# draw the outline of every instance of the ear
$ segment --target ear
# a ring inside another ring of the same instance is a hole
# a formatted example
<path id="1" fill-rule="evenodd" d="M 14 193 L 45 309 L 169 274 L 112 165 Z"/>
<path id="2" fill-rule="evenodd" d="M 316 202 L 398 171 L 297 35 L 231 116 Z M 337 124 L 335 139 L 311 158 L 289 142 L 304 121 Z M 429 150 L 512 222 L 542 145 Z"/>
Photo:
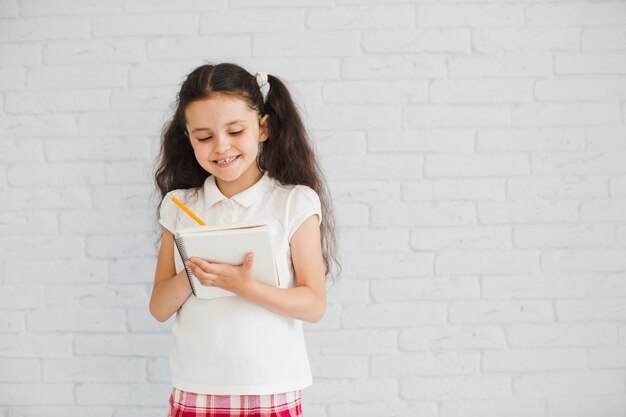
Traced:
<path id="1" fill-rule="evenodd" d="M 261 117 L 259 122 L 260 132 L 260 142 L 262 142 L 266 141 L 269 137 L 269 114 L 265 114 L 262 118 Z"/>

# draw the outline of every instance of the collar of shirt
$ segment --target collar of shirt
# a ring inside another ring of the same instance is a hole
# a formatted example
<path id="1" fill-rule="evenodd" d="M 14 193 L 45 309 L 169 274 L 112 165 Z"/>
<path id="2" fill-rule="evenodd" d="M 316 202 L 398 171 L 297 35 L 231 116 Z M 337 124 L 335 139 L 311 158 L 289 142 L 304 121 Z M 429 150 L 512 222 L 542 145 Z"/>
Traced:
<path id="1" fill-rule="evenodd" d="M 248 209 L 258 198 L 262 193 L 266 186 L 268 179 L 267 171 L 263 171 L 263 175 L 255 184 L 230 198 Z M 225 196 L 224 196 L 217 186 L 213 175 L 210 175 L 205 181 L 204 186 L 204 190 L 206 207 L 208 208 L 217 203 L 223 200 L 229 199 Z"/>

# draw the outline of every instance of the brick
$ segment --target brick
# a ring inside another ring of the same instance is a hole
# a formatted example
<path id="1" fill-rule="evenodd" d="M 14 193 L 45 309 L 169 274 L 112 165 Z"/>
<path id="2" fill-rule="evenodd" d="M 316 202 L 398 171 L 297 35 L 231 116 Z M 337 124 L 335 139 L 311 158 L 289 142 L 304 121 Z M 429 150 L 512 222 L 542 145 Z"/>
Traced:
<path id="1" fill-rule="evenodd" d="M 356 31 L 310 32 L 302 32 L 299 28 L 298 31 L 288 31 L 277 33 L 265 33 L 255 34 L 253 38 L 252 52 L 253 56 L 273 57 L 277 58 L 302 57 L 318 56 L 320 45 L 324 45 L 323 55 L 327 57 L 340 57 L 353 55 L 360 50 L 359 43 L 359 33 Z"/>
<path id="2" fill-rule="evenodd" d="M 598 396 L 623 394 L 623 372 L 600 372 L 587 370 L 587 371 L 555 372 L 543 374 L 522 375 L 514 378 L 513 383 L 513 389 L 519 398 L 534 398 L 559 397 Z"/>
<path id="3" fill-rule="evenodd" d="M 336 222 L 344 227 L 367 227 L 369 223 L 370 211 L 367 205 L 360 203 L 340 203 L 335 205 L 335 210 Z"/>
<path id="4" fill-rule="evenodd" d="M 377 105 L 326 105 L 322 107 L 313 107 L 307 110 L 309 120 L 312 125 L 321 125 L 328 129 L 348 130 L 359 129 L 392 129 L 400 126 L 400 112 L 395 108 L 389 106 Z M 346 119 L 350 119 L 350 124 L 346 125 Z"/>
<path id="5" fill-rule="evenodd" d="M 431 350 L 469 350 L 500 349 L 505 348 L 507 344 L 503 327 L 502 326 L 476 325 L 451 325 L 446 326 L 421 326 L 408 329 L 403 329 L 400 333 L 398 340 L 399 347 L 402 351 Z"/>
<path id="6" fill-rule="evenodd" d="M 552 26 L 556 23 L 554 17 L 558 15 L 558 22 L 559 26 L 584 26 L 599 25 L 624 24 L 622 17 L 626 14 L 626 4 L 619 2 L 595 3 L 597 2 L 575 2 L 572 3 L 532 4 L 525 8 L 525 21 L 528 26 Z"/>
<path id="7" fill-rule="evenodd" d="M 610 152 L 606 150 L 600 150 L 578 151 L 556 153 L 552 152 L 548 153 L 536 153 L 531 156 L 531 164 L 533 174 L 547 175 L 588 174 L 600 174 L 621 173 L 626 172 L 626 166 L 623 162 L 626 157 L 626 149 L 615 149 Z"/>
<path id="8" fill-rule="evenodd" d="M 145 380 L 145 374 L 146 360 L 142 358 L 88 357 L 90 358 L 52 359 L 44 359 L 42 366 L 42 380 L 49 383 L 76 382 L 139 382 Z"/>
<path id="9" fill-rule="evenodd" d="M 97 16 L 92 18 L 92 34 L 96 37 L 127 36 L 184 35 L 194 35 L 198 33 L 198 29 L 199 15 L 191 13 L 147 13 L 128 15 L 104 16 Z"/>
<path id="10" fill-rule="evenodd" d="M 608 79 L 598 78 L 557 79 L 545 80 L 537 80 L 535 84 L 535 94 L 537 98 L 541 100 L 586 101 L 618 101 L 623 100 L 626 96 L 626 77 Z"/>
<path id="11" fill-rule="evenodd" d="M 410 247 L 416 250 L 433 250 L 437 251 L 447 249 L 497 249 L 512 248 L 511 232 L 511 228 L 507 226 L 469 225 L 468 226 L 448 227 L 418 227 L 412 229 L 410 239 Z"/>
<path id="12" fill-rule="evenodd" d="M 8 164 L 13 164 L 21 162 L 45 162 L 42 140 L 34 139 L 10 140 L 4 139 L 0 144 L 0 162 Z"/>
<path id="13" fill-rule="evenodd" d="M 4 133 L 4 135 L 11 136 L 16 138 L 49 137 L 59 137 L 76 136 L 77 128 L 75 117 L 71 115 L 4 115 L 0 120 L 0 128 Z"/>
<path id="14" fill-rule="evenodd" d="M 86 188 L 76 186 L 58 187 L 47 187 L 43 188 L 36 186 L 30 187 L 11 188 L 11 199 L 0 199 L 0 209 L 5 210 L 18 210 L 33 209 L 37 210 L 50 209 L 77 208 L 85 208 L 90 206 L 90 197 Z"/>
<path id="15" fill-rule="evenodd" d="M 439 4 L 435 5 L 427 4 L 419 4 L 417 11 L 417 27 L 424 27 L 476 26 L 521 26 L 524 22 L 523 10 L 522 5 L 508 4 Z"/>
<path id="16" fill-rule="evenodd" d="M 476 220 L 476 212 L 473 204 L 464 202 L 437 202 L 433 203 L 421 202 L 413 202 L 409 203 L 373 203 L 371 206 L 371 223 L 373 227 L 424 226 L 442 225 L 445 226 L 473 224 Z"/>
<path id="17" fill-rule="evenodd" d="M 0 69 L 0 91 L 21 91 L 25 89 L 26 81 L 26 71 L 24 68 L 14 67 L 4 67 Z"/>
<path id="18" fill-rule="evenodd" d="M 397 352 L 397 337 L 398 331 L 394 329 L 341 329 L 338 330 L 311 331 L 306 334 L 307 347 L 307 351 L 313 354 L 340 354 L 357 355 L 361 354 L 368 355 L 376 355 Z"/>
<path id="19" fill-rule="evenodd" d="M 73 336 L 68 334 L 35 334 L 29 332 L 14 335 L 8 334 L 0 334 L 0 357 L 5 358 L 31 358 L 39 360 L 43 358 L 68 358 L 72 356 L 73 352 L 72 346 L 73 342 Z"/>
<path id="20" fill-rule="evenodd" d="M 122 235 L 118 234 L 116 235 L 87 237 L 86 242 L 86 254 L 93 258 L 131 258 L 145 256 L 149 256 L 153 254 L 151 237 L 144 234 L 126 234 Z"/>
<path id="21" fill-rule="evenodd" d="M 507 155 L 491 154 L 455 153 L 437 154 L 427 155 L 425 159 L 424 166 L 425 177 L 429 178 L 436 177 L 472 177 L 507 176 L 524 175 L 530 173 L 530 163 L 527 155 L 520 153 L 508 153 Z"/>
<path id="22" fill-rule="evenodd" d="M 27 383 L 21 383 L 3 384 L 3 388 L 0 392 L 0 402 L 4 407 L 11 406 L 18 406 L 22 409 L 26 406 L 30 407 L 39 405 L 41 406 L 68 405 L 73 404 L 73 384 L 58 384 L 36 383 L 29 382 Z"/>
<path id="23" fill-rule="evenodd" d="M 184 2 L 153 0 L 134 0 L 131 2 L 124 2 L 124 11 L 131 13 L 160 12 L 187 11 L 218 11 L 223 7 L 222 2 L 208 2 L 201 0 L 187 0 Z"/>
<path id="24" fill-rule="evenodd" d="M 376 104 L 385 103 L 392 104 L 401 103 L 424 102 L 428 101 L 428 82 L 423 80 L 382 81 L 368 80 L 358 80 L 355 81 L 328 82 L 323 85 L 322 92 L 324 102 L 331 103 L 360 104 Z"/>
<path id="25" fill-rule="evenodd" d="M 70 308 L 79 309 L 98 308 L 103 310 L 109 308 L 126 308 L 131 309 L 148 303 L 149 298 L 149 294 L 145 285 L 112 285 L 74 284 L 70 286 L 66 285 L 57 285 L 47 288 L 45 296 L 45 306 L 51 308 Z"/>
<path id="26" fill-rule="evenodd" d="M 472 127 L 487 126 L 510 125 L 510 113 L 508 109 L 501 106 L 491 105 L 467 105 L 449 106 L 441 104 L 425 104 L 406 106 L 402 111 L 402 128 L 458 127 Z"/>
<path id="27" fill-rule="evenodd" d="M 608 198 L 608 178 L 595 176 L 589 177 L 576 176 L 556 177 L 541 176 L 543 177 L 521 178 L 512 178 L 508 180 L 507 185 L 508 192 L 512 199 L 517 200 L 526 200 L 545 199 L 550 200 L 604 198 Z"/>
<path id="28" fill-rule="evenodd" d="M 0 211 L 0 235 L 4 236 L 26 234 L 56 234 L 58 231 L 58 227 L 56 214 L 48 211 L 36 211 L 10 212 Z"/>
<path id="29" fill-rule="evenodd" d="M 626 283 L 619 272 L 604 274 L 595 272 L 591 273 L 582 273 L 544 274 L 533 276 L 523 276 L 515 275 L 482 277 L 482 293 L 484 298 L 506 299 L 541 298 L 547 299 L 568 298 L 603 297 L 609 298 L 622 297 L 626 294 Z"/>
<path id="30" fill-rule="evenodd" d="M 556 75 L 579 74 L 583 74 L 587 75 L 594 74 L 626 74 L 626 53 L 620 52 L 597 52 L 593 53 L 569 54 L 555 54 L 554 58 Z"/>
<path id="31" fill-rule="evenodd" d="M 445 303 L 420 301 L 421 302 L 407 301 L 395 302 L 377 303 L 366 305 L 352 305 L 344 307 L 342 315 L 342 322 L 345 327 L 350 328 L 371 328 L 410 327 L 416 325 L 440 325 L 444 323 L 446 314 L 445 309 Z"/>
<path id="32" fill-rule="evenodd" d="M 614 50 L 622 50 L 626 49 L 626 28 L 620 27 L 609 27 L 607 28 L 590 28 L 583 31 L 581 37 L 582 51 Z"/>
<path id="33" fill-rule="evenodd" d="M 379 252 L 373 257 L 370 252 L 362 251 L 360 252 L 346 252 L 342 257 L 344 264 L 344 271 L 359 278 L 372 279 L 385 279 L 388 274 L 388 265 L 394 265 L 393 272 L 394 277 L 411 277 L 419 275 L 428 275 L 434 273 L 434 254 L 422 252 Z"/>
<path id="34" fill-rule="evenodd" d="M 402 184 L 402 199 L 407 201 L 422 200 L 501 200 L 506 199 L 506 188 L 504 179 L 499 179 L 479 178 L 475 179 L 455 178 L 442 178 L 444 179 L 426 180 L 406 182 Z"/>
<path id="35" fill-rule="evenodd" d="M 481 359 L 482 371 L 486 373 L 528 373 L 537 372 L 587 369 L 587 354 L 585 349 L 511 349 L 495 351 L 496 350 L 484 351 Z"/>
<path id="36" fill-rule="evenodd" d="M 342 59 L 341 66 L 341 73 L 347 79 L 388 79 L 411 78 L 444 78 L 446 71 L 446 57 L 442 56 L 431 56 L 423 54 L 408 54 L 398 55 L 375 54 L 368 56 Z"/>
<path id="37" fill-rule="evenodd" d="M 119 13 L 122 8 L 122 0 L 109 1 L 104 3 L 98 2 L 87 2 L 72 0 L 21 0 L 21 12 L 23 16 L 37 16 L 60 15 L 69 15 L 73 14 L 86 15 L 93 15 Z"/>
<path id="38" fill-rule="evenodd" d="M 83 309 L 47 308 L 32 311 L 26 315 L 28 330 L 34 332 L 114 332 L 127 332 L 125 311 L 118 309 Z"/>
<path id="39" fill-rule="evenodd" d="M 541 258 L 542 269 L 549 272 L 589 272 L 594 271 L 598 272 L 623 271 L 626 269 L 626 249 L 622 248 L 576 248 L 574 249 L 557 249 L 543 252 Z"/>
<path id="40" fill-rule="evenodd" d="M 611 245 L 615 240 L 615 233 L 612 225 L 592 224 L 544 224 L 540 225 L 518 225 L 513 228 L 513 240 L 517 248 L 560 248 L 604 246 Z"/>
<path id="41" fill-rule="evenodd" d="M 479 372 L 480 354 L 477 352 L 445 352 L 441 353 L 426 352 L 414 353 L 379 356 L 372 357 L 371 364 L 371 377 L 408 377 L 416 375 L 469 375 Z"/>
<path id="42" fill-rule="evenodd" d="M 104 283 L 107 275 L 107 264 L 103 261 L 80 259 L 56 259 L 46 260 L 32 259 L 27 262 L 8 260 L 3 265 L 5 276 L 2 283 L 21 284 L 23 275 L 29 276 L 29 284 L 47 284 L 51 282 L 55 284 L 79 283 L 84 284 L 91 284 Z"/>
<path id="43" fill-rule="evenodd" d="M 530 104 L 522 104 L 518 105 L 512 109 L 512 116 L 513 124 L 517 126 L 540 126 L 573 125 L 613 124 L 620 120 L 619 112 L 614 105 L 599 103 L 543 103 L 541 104 L 534 103 Z"/>
<path id="44" fill-rule="evenodd" d="M 323 160 L 328 156 L 342 154 L 366 154 L 367 146 L 364 132 L 338 132 L 323 131 L 316 133 L 313 143 L 317 155 Z"/>
<path id="45" fill-rule="evenodd" d="M 597 298 L 595 299 L 569 300 L 556 300 L 556 313 L 560 320 L 565 321 L 622 321 L 626 320 L 626 309 L 622 300 L 618 298 Z"/>
<path id="46" fill-rule="evenodd" d="M 252 40 L 248 34 L 244 33 L 234 33 L 224 34 L 218 32 L 196 38 L 188 37 L 160 37 L 153 39 L 148 39 L 144 53 L 149 61 L 187 61 L 201 50 L 210 50 L 214 56 L 225 56 L 230 54 L 234 51 L 250 51 L 252 48 Z M 212 20 L 212 24 L 220 22 L 220 20 Z M 171 2 L 171 4 L 176 6 L 177 2 Z M 205 2 L 208 6 L 213 2 Z M 246 32 L 246 30 L 241 30 L 241 32 Z M 189 4 L 187 2 L 180 4 Z M 126 41 L 126 38 L 120 38 Z M 234 22 L 230 19 L 230 23 Z"/>
<path id="47" fill-rule="evenodd" d="M 306 15 L 306 27 L 314 30 L 325 31 L 329 31 L 380 28 L 410 28 L 414 26 L 415 22 L 415 7 L 410 5 L 395 5 L 393 6 L 372 4 L 367 6 L 338 6 L 331 8 L 316 8 L 308 11 Z"/>
<path id="48" fill-rule="evenodd" d="M 350 248 L 349 252 L 369 252 L 370 254 L 376 252 L 397 252 L 409 249 L 408 240 L 409 236 L 408 231 L 400 228 L 372 229 L 361 228 L 359 229 L 347 229 L 343 231 L 339 238 L 339 244 L 343 247 Z M 375 256 L 380 259 L 379 253 Z"/>
<path id="49" fill-rule="evenodd" d="M 475 51 L 482 53 L 490 53 L 495 54 L 546 51 L 579 51 L 581 31 L 579 28 L 569 28 L 557 27 L 537 28 L 531 27 L 527 28 L 485 27 L 480 27 L 472 29 L 472 44 Z"/>
<path id="50" fill-rule="evenodd" d="M 318 378 L 367 378 L 369 369 L 369 357 L 364 355 L 354 356 L 356 355 L 310 355 L 310 361 L 313 374 Z"/>
<path id="51" fill-rule="evenodd" d="M 508 417 L 523 417 L 527 416 L 546 417 L 545 405 L 544 401 L 539 400 L 501 399 L 488 399 L 484 400 L 472 400 L 442 401 L 441 417 L 491 416 L 505 415 Z"/>
<path id="52" fill-rule="evenodd" d="M 405 29 L 394 27 L 389 29 L 383 28 L 379 30 L 363 32 L 363 49 L 369 53 L 391 53 L 402 54 L 420 52 L 455 53 L 469 53 L 471 49 L 470 40 L 470 32 L 466 29 L 451 28 L 435 29 L 419 29 L 417 30 L 409 28 Z"/>
<path id="53" fill-rule="evenodd" d="M 527 201 L 483 202 L 478 202 L 478 216 L 481 223 L 488 224 L 527 223 L 544 223 L 551 222 L 574 223 L 580 221 L 578 206 L 577 202 L 568 200 L 557 200 L 553 201 L 545 200 L 525 200 Z"/>
<path id="54" fill-rule="evenodd" d="M 306 36 L 304 32 L 298 33 L 304 25 L 305 19 L 305 11 L 294 8 L 275 9 L 267 8 L 261 14 L 259 9 L 244 9 L 232 10 L 221 8 L 218 20 L 214 13 L 200 15 L 200 35 L 215 34 L 234 34 L 247 33 L 256 35 L 271 32 L 294 32 L 294 34 Z M 282 23 L 277 26 L 276 22 Z"/>
<path id="55" fill-rule="evenodd" d="M 621 347 L 610 347 L 606 348 L 595 348 L 589 349 L 589 366 L 594 369 L 599 369 L 622 368 L 626 367 L 626 351 Z"/>
<path id="56" fill-rule="evenodd" d="M 620 417 L 626 407 L 626 398 L 621 394 L 613 396 L 603 396 L 595 397 L 581 396 L 561 398 L 556 397 L 549 400 L 549 404 L 551 415 L 558 417 L 581 417 L 587 415 L 591 415 L 595 414 L 599 416 L 614 417 Z"/>
<path id="57" fill-rule="evenodd" d="M 41 370 L 40 361 L 35 359 L 16 359 L 13 358 L 9 359 L 0 359 L 0 368 L 4 371 L 0 376 L 0 383 L 15 383 L 27 382 L 36 383 L 41 381 Z"/>
<path id="58" fill-rule="evenodd" d="M 43 17 L 12 19 L 3 19 L 0 29 L 0 41 L 5 42 L 47 41 L 61 39 L 88 39 L 90 36 L 90 18 L 85 16 L 79 17 Z"/>
<path id="59" fill-rule="evenodd" d="M 420 278 L 376 280 L 371 282 L 371 291 L 373 301 L 378 302 L 403 301 L 416 300 L 436 300 L 472 298 L 478 297 L 480 293 L 480 289 L 478 283 L 478 279 L 474 277 L 429 277 L 427 278 Z"/>
<path id="60" fill-rule="evenodd" d="M 515 323 L 525 322 L 544 323 L 554 321 L 554 315 L 551 301 L 521 300 L 474 300 L 470 301 L 450 301 L 448 314 L 450 323 L 494 324 Z"/>
<path id="61" fill-rule="evenodd" d="M 143 159 L 150 154 L 150 139 L 141 137 L 133 138 L 105 137 L 99 138 L 89 138 L 83 137 L 79 139 L 57 140 L 45 143 L 45 152 L 47 161 L 120 161 L 136 159 Z"/>
<path id="62" fill-rule="evenodd" d="M 371 378 L 349 379 L 323 379 L 319 378 L 308 390 L 308 394 L 314 402 L 316 397 L 323 398 L 325 403 L 334 403 L 348 400 L 357 402 L 368 401 L 381 401 L 398 395 L 399 387 L 398 381 L 392 378 Z"/>
<path id="63" fill-rule="evenodd" d="M 43 164 L 33 163 L 15 164 L 8 172 L 7 179 L 10 185 L 19 186 L 74 186 L 96 184 L 100 184 L 104 182 L 104 163 L 95 163 L 51 163 Z"/>
<path id="64" fill-rule="evenodd" d="M 419 129 L 396 132 L 380 131 L 367 133 L 367 147 L 369 151 L 382 152 L 454 152 L 473 151 L 475 147 L 474 134 L 473 130 L 468 128 L 448 129 L 442 128 L 440 129 Z"/>
<path id="65" fill-rule="evenodd" d="M 30 90 L 55 89 L 77 89 L 86 88 L 90 89 L 97 88 L 124 87 L 128 84 L 127 77 L 128 69 L 127 65 L 121 64 L 112 64 L 86 65 L 77 65 L 65 66 L 67 65 L 32 67 L 27 74 L 27 85 Z"/>
<path id="66" fill-rule="evenodd" d="M 463 375 L 461 376 L 423 376 L 405 378 L 401 391 L 401 395 L 405 398 L 412 400 L 433 401 L 441 401 L 469 399 L 474 400 L 486 400 L 507 399 L 512 397 L 511 382 L 511 377 L 505 375 L 501 376 L 487 375 Z"/>
<path id="67" fill-rule="evenodd" d="M 92 39 L 88 40 L 63 40 L 47 43 L 43 48 L 43 63 L 57 65 L 82 64 L 89 64 L 102 63 L 106 64 L 117 63 L 134 63 L 146 61 L 146 54 L 145 41 L 138 39 L 120 39 L 115 38 L 111 39 L 97 40 Z"/>
<path id="68" fill-rule="evenodd" d="M 431 103 L 508 103 L 513 102 L 517 103 L 533 101 L 533 87 L 537 81 L 533 80 L 518 80 L 503 78 L 505 79 L 475 80 L 434 80 L 430 85 L 429 95 Z"/>
<path id="69" fill-rule="evenodd" d="M 80 257 L 84 252 L 84 239 L 72 236 L 36 235 L 28 235 L 5 237 L 0 237 L 0 260 L 38 260 L 42 259 L 47 260 L 59 258 L 73 258 Z"/>
<path id="70" fill-rule="evenodd" d="M 38 43 L 35 42 L 31 43 L 25 43 L 21 42 L 17 43 L 10 43 L 6 42 L 0 46 L 0 61 L 3 67 L 21 66 L 40 65 L 42 62 L 42 46 Z M 2 68 L 3 71 L 6 68 Z"/>
<path id="71" fill-rule="evenodd" d="M 422 174 L 423 157 L 419 155 L 407 154 L 403 155 L 330 155 L 323 158 L 322 163 L 325 175 L 329 181 L 346 180 L 379 180 L 381 176 L 381 172 L 385 172 L 385 178 L 398 180 L 408 178 L 420 178 Z"/>
<path id="72" fill-rule="evenodd" d="M 97 110 L 107 110 L 109 107 L 109 91 L 103 90 L 83 90 L 61 91 L 50 90 L 52 91 L 21 92 L 15 93 L 6 93 L 5 98 L 5 113 L 25 113 L 29 114 L 48 113 L 64 113 Z"/>
<path id="73" fill-rule="evenodd" d="M 542 324 L 531 324 L 519 323 L 506 328 L 506 334 L 507 340 L 512 347 L 531 348 L 563 347 L 567 348 L 572 347 L 606 346 L 615 344 L 617 333 L 615 324 L 607 323 L 590 323 L 562 322 L 557 322 Z"/>
<path id="74" fill-rule="evenodd" d="M 511 53 L 492 55 L 476 55 L 452 57 L 448 59 L 448 70 L 449 78 L 453 79 L 462 78 L 509 77 L 516 78 L 539 77 L 550 77 L 554 76 L 552 52 L 540 52 Z"/>
<path id="75" fill-rule="evenodd" d="M 607 222 L 620 222 L 626 220 L 626 200 L 621 200 L 617 199 L 615 200 L 602 200 L 590 201 L 581 203 L 581 219 L 584 221 Z"/>
<path id="76" fill-rule="evenodd" d="M 171 384 L 167 383 L 146 383 L 145 381 L 137 383 L 93 383 L 89 382 L 85 383 L 77 384 L 74 391 L 75 405 L 99 405 L 138 406 L 158 406 L 163 407 L 163 399 L 167 399 L 171 393 L 172 389 Z"/>
<path id="77" fill-rule="evenodd" d="M 78 118 L 79 134 L 82 136 L 89 136 L 93 135 L 104 136 L 132 136 L 136 135 L 140 136 L 151 135 L 158 137 L 160 129 L 165 120 L 162 115 L 156 112 L 142 111 L 134 111 L 132 112 L 92 112 L 80 114 Z"/>
<path id="78" fill-rule="evenodd" d="M 387 414 L 399 417 L 412 417 L 416 416 L 425 417 L 438 417 L 438 411 L 437 403 L 431 402 L 410 402 L 388 399 L 383 401 L 358 403 L 352 402 L 333 403 L 328 406 L 328 417 L 341 417 L 349 415 L 352 413 L 361 417 L 376 417 Z M 325 417 L 315 413 L 311 413 L 316 416 Z"/>

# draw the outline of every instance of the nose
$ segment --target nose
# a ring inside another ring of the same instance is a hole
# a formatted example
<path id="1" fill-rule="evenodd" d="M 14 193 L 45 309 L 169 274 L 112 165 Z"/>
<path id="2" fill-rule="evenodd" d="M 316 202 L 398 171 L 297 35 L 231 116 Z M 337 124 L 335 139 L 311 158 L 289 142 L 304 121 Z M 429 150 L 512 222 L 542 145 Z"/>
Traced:
<path id="1" fill-rule="evenodd" d="M 215 153 L 220 154 L 224 153 L 225 152 L 230 149 L 231 145 L 230 144 L 230 140 L 227 135 L 216 135 L 214 139 L 214 149 Z"/>

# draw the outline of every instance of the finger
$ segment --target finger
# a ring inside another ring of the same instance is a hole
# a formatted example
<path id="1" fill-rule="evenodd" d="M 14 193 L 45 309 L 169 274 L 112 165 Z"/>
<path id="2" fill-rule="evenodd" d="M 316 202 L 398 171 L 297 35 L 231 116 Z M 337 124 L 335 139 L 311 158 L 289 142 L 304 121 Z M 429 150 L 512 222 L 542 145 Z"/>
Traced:
<path id="1" fill-rule="evenodd" d="M 252 268 L 253 263 L 254 259 L 254 253 L 252 252 L 248 252 L 244 258 L 243 268 Z"/>

